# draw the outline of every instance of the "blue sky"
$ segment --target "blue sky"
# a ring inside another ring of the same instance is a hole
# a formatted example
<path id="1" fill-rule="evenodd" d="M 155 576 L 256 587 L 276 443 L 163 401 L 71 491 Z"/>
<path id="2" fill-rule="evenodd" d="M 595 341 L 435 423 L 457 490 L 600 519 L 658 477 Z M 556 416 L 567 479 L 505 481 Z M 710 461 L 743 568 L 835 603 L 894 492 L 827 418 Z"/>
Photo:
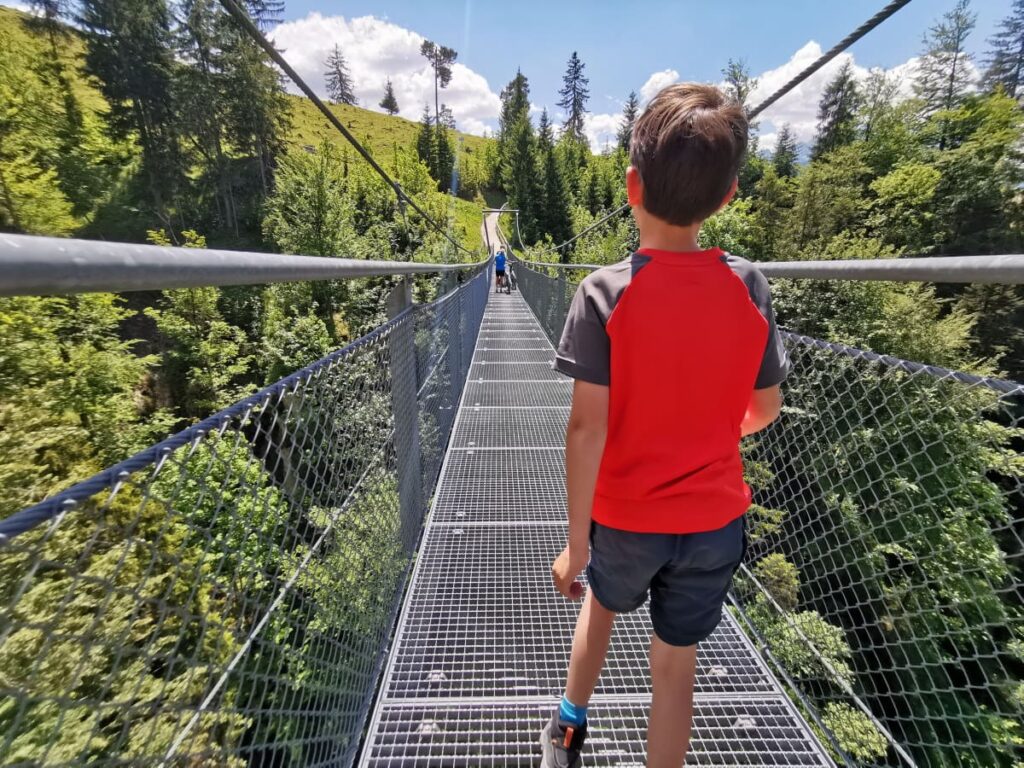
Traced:
<path id="1" fill-rule="evenodd" d="M 521 67 L 530 80 L 536 101 L 553 105 L 567 58 L 576 49 L 588 68 L 594 111 L 603 111 L 610 95 L 620 103 L 632 87 L 638 90 L 652 72 L 674 68 L 684 79 L 715 80 L 729 57 L 743 58 L 755 74 L 777 67 L 811 39 L 828 48 L 884 5 L 884 0 L 848 0 L 839 3 L 810 0 L 707 2 L 664 0 L 582 2 L 578 0 L 352 0 L 326 3 L 313 0 L 290 0 L 286 18 L 298 19 L 312 11 L 348 17 L 374 15 L 459 50 L 459 61 L 483 75 L 497 91 Z M 853 50 L 858 64 L 891 68 L 919 53 L 921 36 L 933 21 L 953 5 L 953 0 L 915 0 L 858 43 Z M 974 0 L 972 9 L 978 14 L 978 25 L 970 43 L 979 52 L 998 21 L 1009 12 L 1012 0 Z"/>
<path id="2" fill-rule="evenodd" d="M 432 102 L 432 80 L 417 49 L 424 37 L 453 47 L 460 53 L 453 83 L 441 98 L 451 105 L 461 128 L 478 134 L 496 128 L 499 92 L 520 66 L 530 80 L 532 102 L 558 116 L 557 94 L 568 57 L 575 49 L 585 63 L 591 92 L 588 134 L 597 150 L 613 135 L 623 100 L 632 88 L 647 97 L 676 79 L 716 82 L 729 57 L 742 58 L 762 85 L 753 100 L 768 93 L 877 11 L 883 0 L 849 0 L 837 3 L 814 0 L 706 2 L 667 0 L 581 2 L 577 0 L 522 0 L 498 2 L 475 0 L 356 0 L 326 3 L 309 0 L 290 0 L 285 23 L 273 34 L 299 72 L 320 86 L 322 61 L 336 41 L 347 55 L 362 103 L 375 108 L 387 76 L 393 78 L 403 116 L 417 120 L 425 103 Z M 901 79 L 908 94 L 923 33 L 952 6 L 955 0 L 914 0 L 796 92 L 773 107 L 761 121 L 762 147 L 771 147 L 779 125 L 789 121 L 801 141 L 812 140 L 817 102 L 824 85 L 844 61 L 851 61 L 862 78 L 872 67 L 882 67 Z M 974 0 L 972 7 L 979 19 L 968 45 L 979 61 L 999 20 L 1009 13 L 1012 0 Z"/>
<path id="3" fill-rule="evenodd" d="M 433 79 L 418 50 L 424 37 L 455 48 L 459 55 L 451 87 L 442 92 L 442 100 L 451 106 L 461 129 L 480 134 L 496 129 L 500 91 L 520 67 L 530 80 L 535 116 L 546 106 L 558 120 L 557 94 L 569 55 L 576 49 L 585 64 L 591 91 L 587 132 L 596 151 L 614 135 L 623 100 L 632 88 L 647 97 L 674 80 L 720 81 L 720 71 L 730 57 L 742 58 L 761 84 L 753 99 L 766 95 L 883 6 L 885 0 L 811 0 L 704 2 L 672 0 L 590 0 L 346 0 L 342 2 L 286 0 L 285 22 L 271 33 L 297 71 L 323 94 L 323 61 L 337 43 L 347 58 L 360 104 L 377 110 L 386 78 L 392 78 L 403 117 L 418 120 L 425 104 L 433 102 Z M 804 143 L 813 137 L 817 101 L 826 82 L 846 60 L 862 78 L 873 66 L 892 71 L 908 94 L 923 34 L 956 0 L 914 0 L 799 89 L 773 106 L 761 119 L 762 148 L 771 148 L 778 126 L 787 121 Z M 1009 13 L 1012 0 L 973 0 L 972 9 L 979 19 L 967 46 L 979 64 L 998 21 Z"/>

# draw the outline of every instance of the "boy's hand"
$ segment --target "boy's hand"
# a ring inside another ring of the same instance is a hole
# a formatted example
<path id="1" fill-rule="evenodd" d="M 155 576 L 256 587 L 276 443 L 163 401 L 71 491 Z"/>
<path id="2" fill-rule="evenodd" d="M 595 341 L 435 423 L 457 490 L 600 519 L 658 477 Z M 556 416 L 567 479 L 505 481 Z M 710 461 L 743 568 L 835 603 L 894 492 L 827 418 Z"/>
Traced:
<path id="1" fill-rule="evenodd" d="M 579 600 L 584 594 L 583 584 L 575 579 L 581 573 L 586 565 L 586 558 L 581 559 L 577 553 L 566 547 L 555 560 L 552 566 L 552 577 L 555 585 L 559 592 L 568 599 Z"/>

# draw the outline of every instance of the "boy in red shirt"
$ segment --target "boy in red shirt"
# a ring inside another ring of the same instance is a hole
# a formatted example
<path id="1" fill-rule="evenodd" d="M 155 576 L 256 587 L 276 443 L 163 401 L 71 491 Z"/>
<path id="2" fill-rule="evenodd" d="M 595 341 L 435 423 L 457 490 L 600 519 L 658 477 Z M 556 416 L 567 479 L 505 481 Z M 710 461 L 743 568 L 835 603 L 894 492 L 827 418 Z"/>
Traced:
<path id="1" fill-rule="evenodd" d="M 632 136 L 626 189 L 640 235 L 640 249 L 627 260 L 594 272 L 582 282 L 571 305 L 554 367 L 576 380 L 566 439 L 569 542 L 551 568 L 556 588 L 567 597 L 578 599 L 584 591 L 576 578 L 586 566 L 589 588 L 576 626 L 565 697 L 541 737 L 544 768 L 577 768 L 586 732 L 586 709 L 603 665 L 615 614 L 638 609 L 649 596 L 653 629 L 650 654 L 653 695 L 647 736 L 648 768 L 680 768 L 688 752 L 697 645 L 717 627 L 731 579 L 745 552 L 744 514 L 750 503 L 739 451 L 740 437 L 763 429 L 778 417 L 788 360 L 777 331 L 767 281 L 749 262 L 715 248 L 700 251 L 697 239 L 702 221 L 732 200 L 746 146 L 748 127 L 744 109 L 710 85 L 676 84 L 660 92 L 637 121 Z"/>

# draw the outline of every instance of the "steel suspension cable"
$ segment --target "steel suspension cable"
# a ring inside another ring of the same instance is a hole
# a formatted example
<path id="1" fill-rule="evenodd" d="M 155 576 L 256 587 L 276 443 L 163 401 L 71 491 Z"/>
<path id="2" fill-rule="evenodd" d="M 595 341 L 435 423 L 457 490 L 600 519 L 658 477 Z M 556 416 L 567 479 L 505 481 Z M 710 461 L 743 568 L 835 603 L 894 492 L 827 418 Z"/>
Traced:
<path id="1" fill-rule="evenodd" d="M 345 138 L 393 190 L 400 202 L 406 203 L 414 210 L 440 234 L 459 250 L 471 256 L 476 256 L 450 236 L 441 225 L 425 212 L 421 206 L 403 190 L 399 183 L 393 179 L 329 109 L 310 87 L 288 63 L 282 55 L 256 26 L 245 10 L 234 0 L 219 0 L 221 4 L 243 29 L 285 73 L 298 88 L 305 94 L 327 119 Z"/>
<path id="2" fill-rule="evenodd" d="M 894 0 L 844 38 L 832 48 L 782 86 L 759 104 L 748 112 L 748 118 L 754 118 L 830 61 L 909 3 L 912 0 Z"/>
<path id="3" fill-rule="evenodd" d="M 854 30 L 814 62 L 792 78 L 768 97 L 748 112 L 748 118 L 754 118 L 796 87 L 834 58 L 912 1 L 910 0 L 893 0 L 877 13 Z M 616 216 L 626 211 L 630 206 L 626 203 L 607 214 L 565 242 L 539 252 L 538 255 L 559 251 Z"/>

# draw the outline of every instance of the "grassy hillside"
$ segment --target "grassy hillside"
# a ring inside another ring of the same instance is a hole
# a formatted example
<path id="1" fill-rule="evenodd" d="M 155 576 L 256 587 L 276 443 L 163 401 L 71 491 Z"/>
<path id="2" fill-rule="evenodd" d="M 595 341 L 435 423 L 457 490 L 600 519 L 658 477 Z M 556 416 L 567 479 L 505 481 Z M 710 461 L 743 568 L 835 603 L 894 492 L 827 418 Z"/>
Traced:
<path id="1" fill-rule="evenodd" d="M 340 105 L 329 105 L 330 109 L 361 143 L 385 166 L 390 164 L 389 158 L 397 147 L 410 147 L 415 145 L 419 124 L 397 116 L 391 116 L 356 106 Z M 346 140 L 307 98 L 293 95 L 289 97 L 292 111 L 292 127 L 287 140 L 295 148 L 314 147 L 326 140 L 341 147 L 350 146 Z M 463 238 L 467 248 L 474 249 L 481 247 L 481 205 L 466 200 L 454 199 L 455 230 Z M 462 139 L 462 151 L 468 156 L 481 156 L 488 142 L 493 140 L 457 132 L 457 139 Z"/>
<path id="2" fill-rule="evenodd" d="M 343 123 L 385 167 L 392 165 L 388 158 L 395 148 L 414 146 L 419 125 L 415 122 L 357 107 L 339 105 L 330 107 Z M 291 129 L 287 136 L 288 145 L 295 150 L 317 145 L 325 140 L 340 146 L 348 146 L 346 139 L 330 124 L 310 101 L 304 97 L 290 95 L 291 115 Z M 82 38 L 72 29 L 62 40 L 59 54 L 67 72 L 77 74 L 72 79 L 72 87 L 82 107 L 101 121 L 108 107 L 96 84 L 80 70 L 86 50 Z M 49 56 L 49 44 L 44 33 L 31 15 L 6 7 L 0 7 L 0 37 L 14 49 L 22 50 L 36 59 Z M 474 249 L 480 247 L 481 205 L 457 198 L 454 202 L 454 232 L 463 239 L 467 248 Z M 463 152 L 470 156 L 481 156 L 489 139 L 461 134 Z M 108 223 L 117 231 L 103 232 L 106 220 L 101 220 L 88 230 L 90 236 L 124 237 L 130 229 L 112 220 Z"/>

